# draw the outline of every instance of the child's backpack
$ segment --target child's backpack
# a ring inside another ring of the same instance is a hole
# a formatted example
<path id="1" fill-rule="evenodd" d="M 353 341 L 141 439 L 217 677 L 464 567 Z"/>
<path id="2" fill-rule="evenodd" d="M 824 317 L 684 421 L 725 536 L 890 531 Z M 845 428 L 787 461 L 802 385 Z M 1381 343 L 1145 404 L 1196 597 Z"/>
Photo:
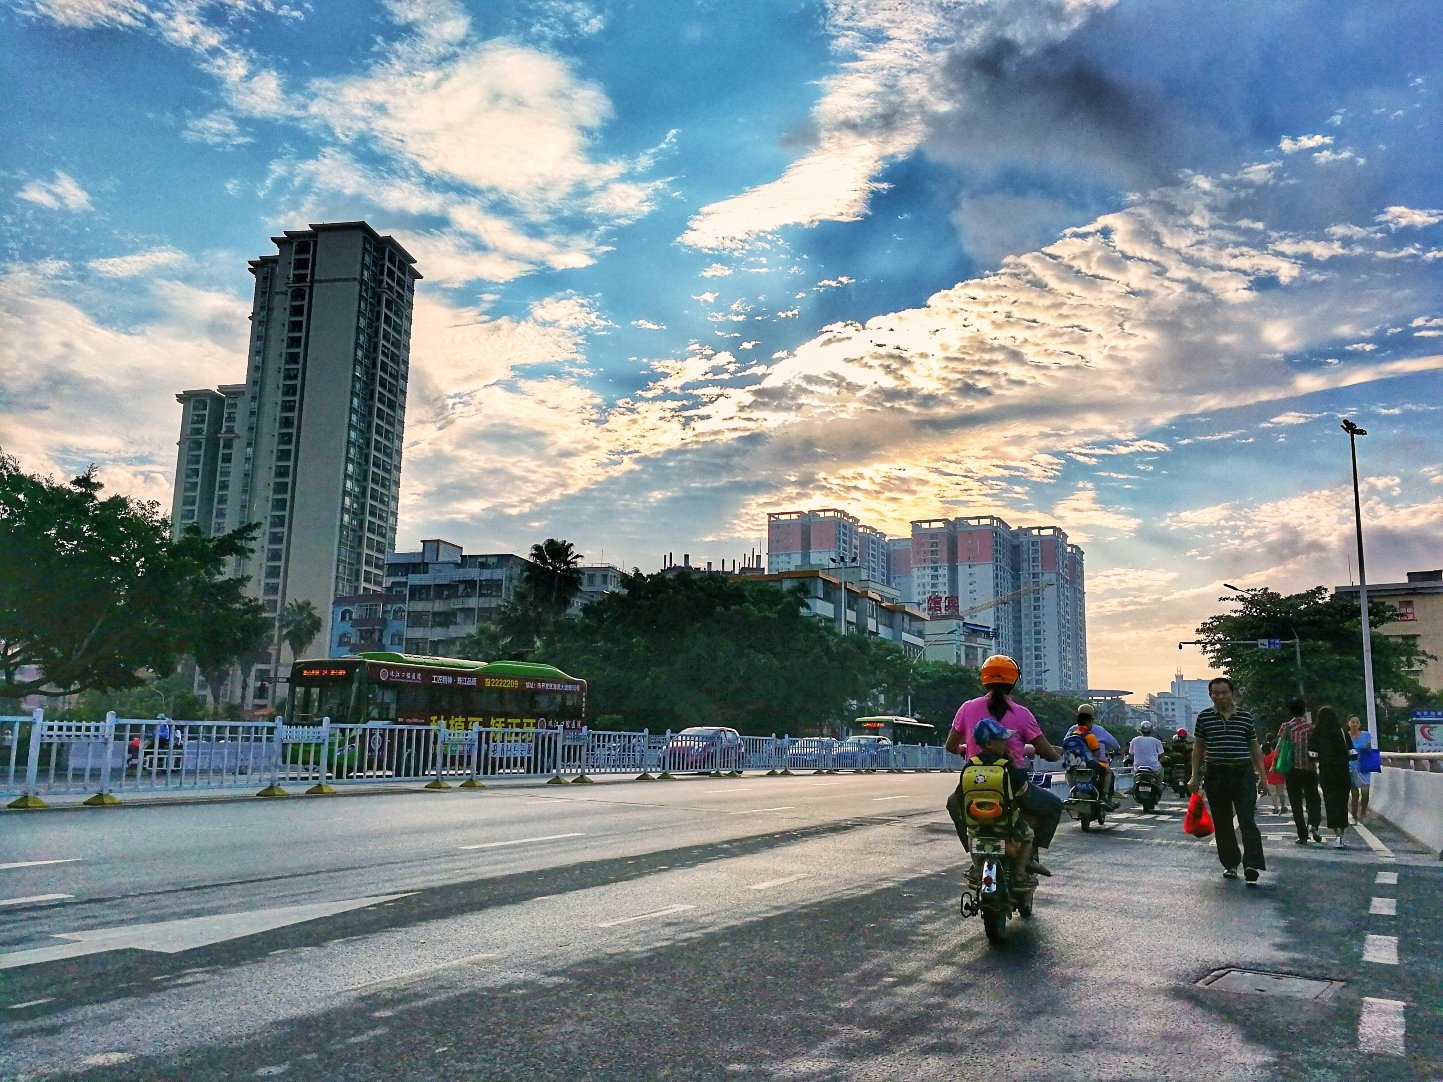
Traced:
<path id="1" fill-rule="evenodd" d="M 965 817 L 969 827 L 1009 827 L 1017 815 L 1017 806 L 1006 762 L 989 763 L 980 757 L 974 757 L 968 760 L 962 772 L 961 785 L 963 797 L 962 802 Z"/>
<path id="2" fill-rule="evenodd" d="M 1093 771 L 1096 760 L 1083 733 L 1073 731 L 1067 734 L 1061 745 L 1063 767 L 1065 771 Z"/>

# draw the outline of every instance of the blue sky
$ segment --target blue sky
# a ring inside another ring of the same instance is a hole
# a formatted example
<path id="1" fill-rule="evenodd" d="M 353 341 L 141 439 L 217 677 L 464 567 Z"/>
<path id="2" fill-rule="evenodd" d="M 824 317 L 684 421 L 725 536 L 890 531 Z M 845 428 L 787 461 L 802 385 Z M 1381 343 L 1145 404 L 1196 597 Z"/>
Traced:
<path id="1" fill-rule="evenodd" d="M 269 0 L 0 0 L 5 278 L 0 294 L 0 445 L 29 469 L 67 476 L 96 461 L 108 486 L 169 505 L 180 391 L 241 378 L 251 281 L 244 267 L 281 229 L 361 217 L 405 243 L 420 265 L 399 545 L 439 535 L 475 551 L 520 551 L 548 535 L 570 538 L 587 558 L 653 570 L 667 551 L 728 560 L 763 544 L 766 512 L 837 505 L 896 535 L 914 518 L 996 513 L 1013 524 L 1058 523 L 1088 552 L 1091 683 L 1145 693 L 1204 666 L 1175 645 L 1218 607 L 1222 581 L 1288 590 L 1349 581 L 1353 540 L 1348 450 L 1338 417 L 1359 420 L 1370 578 L 1384 582 L 1442 563 L 1443 475 L 1443 185 L 1440 175 L 1443 9 L 1431 2 L 1355 5 L 1297 0 L 1227 6 L 1104 0 L 586 3 L 581 0 L 290 4 Z"/>

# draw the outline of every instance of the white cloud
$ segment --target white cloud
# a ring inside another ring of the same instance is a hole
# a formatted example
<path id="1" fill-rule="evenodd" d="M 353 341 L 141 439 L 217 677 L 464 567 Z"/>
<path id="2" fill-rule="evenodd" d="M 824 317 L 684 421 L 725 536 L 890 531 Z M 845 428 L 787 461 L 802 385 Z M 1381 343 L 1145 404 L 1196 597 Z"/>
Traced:
<path id="1" fill-rule="evenodd" d="M 1305 424 L 1316 419 L 1322 415 L 1315 413 L 1308 413 L 1297 411 L 1289 411 L 1270 418 L 1265 424 L 1271 426 L 1287 427 Z"/>
<path id="2" fill-rule="evenodd" d="M 17 5 L 21 13 L 48 19 L 61 26 L 73 28 L 87 28 L 104 26 L 131 27 L 139 26 L 150 13 L 146 5 L 138 0 L 28 0 Z"/>
<path id="3" fill-rule="evenodd" d="M 88 194 L 68 173 L 57 171 L 51 181 L 32 181 L 23 186 L 17 194 L 18 198 L 52 209 L 78 212 L 93 209 Z"/>
<path id="4" fill-rule="evenodd" d="M 87 264 L 91 270 L 105 277 L 126 278 L 150 273 L 161 268 L 177 266 L 188 262 L 188 257 L 179 250 L 169 247 L 163 247 L 124 256 L 96 259 Z"/>
<path id="5" fill-rule="evenodd" d="M 1426 227 L 1443 222 L 1443 210 L 1433 209 L 1426 210 L 1410 208 L 1405 206 L 1390 206 L 1380 215 L 1375 220 L 1393 229 Z"/>
<path id="6" fill-rule="evenodd" d="M 1321 164 L 1327 164 L 1335 162 L 1353 160 L 1360 166 L 1366 164 L 1366 158 L 1359 156 L 1349 148 L 1337 151 L 1328 149 L 1320 151 L 1312 155 L 1313 162 Z"/>
<path id="7" fill-rule="evenodd" d="M 1279 144 L 1280 149 L 1289 154 L 1302 150 L 1331 145 L 1335 140 L 1332 136 L 1320 134 L 1313 134 L 1294 137 L 1283 137 Z"/>
<path id="8" fill-rule="evenodd" d="M 658 331 L 666 329 L 666 325 L 645 319 L 633 320 L 631 326 L 646 330 Z"/>
<path id="9" fill-rule="evenodd" d="M 713 263 L 704 269 L 701 273 L 701 277 L 721 277 L 730 276 L 733 272 L 732 268 L 719 263 Z"/>

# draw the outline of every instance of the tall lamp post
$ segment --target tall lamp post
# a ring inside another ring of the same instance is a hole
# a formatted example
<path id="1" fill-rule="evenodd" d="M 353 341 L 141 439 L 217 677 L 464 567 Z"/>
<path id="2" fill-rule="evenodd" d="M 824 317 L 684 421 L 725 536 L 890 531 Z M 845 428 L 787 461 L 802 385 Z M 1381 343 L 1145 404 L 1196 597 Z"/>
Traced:
<path id="1" fill-rule="evenodd" d="M 1373 747 L 1379 747 L 1371 651 L 1371 631 L 1367 593 L 1356 446 L 1356 438 L 1367 435 L 1367 431 L 1348 419 L 1343 419 L 1340 426 L 1350 437 L 1350 447 L 1358 563 L 1365 692 L 1365 704 L 1367 724 Z"/>

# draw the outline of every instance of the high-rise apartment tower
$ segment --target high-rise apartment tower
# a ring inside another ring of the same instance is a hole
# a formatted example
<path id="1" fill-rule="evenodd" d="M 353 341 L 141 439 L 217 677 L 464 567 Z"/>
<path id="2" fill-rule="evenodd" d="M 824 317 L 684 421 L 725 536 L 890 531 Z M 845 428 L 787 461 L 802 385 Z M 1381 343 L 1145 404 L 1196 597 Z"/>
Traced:
<path id="1" fill-rule="evenodd" d="M 251 592 L 274 617 L 291 601 L 309 600 L 325 622 L 334 597 L 383 590 L 386 559 L 395 544 L 414 286 L 421 277 L 405 248 L 362 222 L 318 224 L 272 238 L 278 252 L 248 262 L 255 281 L 246 383 L 178 393 L 182 414 L 172 519 L 177 530 L 192 522 L 214 535 L 254 521 L 262 524 L 254 557 L 236 570 L 251 577 Z M 249 706 L 264 706 L 284 658 L 278 636 L 271 655 L 253 673 Z"/>

